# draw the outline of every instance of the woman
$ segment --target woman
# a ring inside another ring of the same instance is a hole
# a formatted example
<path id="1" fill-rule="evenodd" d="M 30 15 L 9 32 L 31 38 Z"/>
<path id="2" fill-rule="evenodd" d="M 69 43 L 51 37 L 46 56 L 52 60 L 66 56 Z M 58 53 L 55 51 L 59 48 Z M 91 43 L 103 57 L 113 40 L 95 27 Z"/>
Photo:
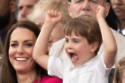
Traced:
<path id="1" fill-rule="evenodd" d="M 62 79 L 51 77 L 46 77 L 46 71 L 44 69 L 40 68 L 40 66 L 36 64 L 37 63 L 33 60 L 32 55 L 33 50 L 35 42 L 40 31 L 38 27 L 33 23 L 28 21 L 20 21 L 18 22 L 12 26 L 7 34 L 7 36 L 5 44 L 5 49 L 4 56 L 2 58 L 2 67 L 0 83 L 62 83 L 61 80 Z"/>
<path id="2" fill-rule="evenodd" d="M 119 32 L 123 35 L 125 36 L 125 0 L 111 0 L 111 5 L 113 9 L 121 24 L 122 25 L 118 27 L 117 30 Z"/>

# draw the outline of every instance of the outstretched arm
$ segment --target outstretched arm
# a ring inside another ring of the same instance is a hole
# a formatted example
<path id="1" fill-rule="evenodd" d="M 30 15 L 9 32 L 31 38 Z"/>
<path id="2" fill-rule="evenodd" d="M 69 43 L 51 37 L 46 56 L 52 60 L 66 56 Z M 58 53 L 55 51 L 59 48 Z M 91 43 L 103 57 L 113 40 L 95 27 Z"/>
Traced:
<path id="1" fill-rule="evenodd" d="M 104 61 L 106 65 L 107 68 L 109 68 L 113 66 L 115 59 L 115 58 L 117 51 L 117 47 L 115 39 L 107 23 L 106 22 L 105 18 L 106 16 L 106 12 L 104 7 L 99 5 L 97 9 L 97 15 L 96 13 L 97 20 L 100 26 L 100 29 L 102 34 L 102 38 L 104 45 Z"/>
<path id="2" fill-rule="evenodd" d="M 34 47 L 33 56 L 34 60 L 42 67 L 47 70 L 48 61 L 49 57 L 47 54 L 47 51 L 48 41 L 51 33 L 56 24 L 60 21 L 62 17 L 61 13 L 53 10 L 52 10 L 50 11 L 49 11 L 46 13 L 45 22 L 38 37 L 36 41 L 36 43 Z"/>

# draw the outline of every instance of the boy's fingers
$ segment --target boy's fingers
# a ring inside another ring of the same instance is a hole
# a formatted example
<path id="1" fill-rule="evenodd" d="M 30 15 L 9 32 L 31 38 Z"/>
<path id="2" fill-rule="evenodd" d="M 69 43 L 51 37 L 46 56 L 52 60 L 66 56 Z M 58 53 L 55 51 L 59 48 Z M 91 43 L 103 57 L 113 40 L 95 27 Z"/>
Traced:
<path id="1" fill-rule="evenodd" d="M 48 11 L 47 14 L 51 16 L 51 11 Z"/>
<path id="2" fill-rule="evenodd" d="M 61 20 L 62 16 L 61 11 L 60 13 L 59 11 L 60 18 Z"/>

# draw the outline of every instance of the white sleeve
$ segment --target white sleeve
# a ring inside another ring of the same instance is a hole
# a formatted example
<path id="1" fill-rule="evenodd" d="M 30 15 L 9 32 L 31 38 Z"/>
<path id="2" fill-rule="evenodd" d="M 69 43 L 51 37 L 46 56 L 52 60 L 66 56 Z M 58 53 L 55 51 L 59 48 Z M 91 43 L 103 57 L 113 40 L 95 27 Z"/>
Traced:
<path id="1" fill-rule="evenodd" d="M 111 70 L 111 68 L 106 68 L 106 65 L 104 61 L 104 58 L 103 53 L 99 58 L 97 65 L 97 69 L 99 73 L 105 76 L 108 76 Z"/>
<path id="2" fill-rule="evenodd" d="M 50 56 L 48 63 L 48 74 L 54 76 L 56 76 L 62 79 L 63 77 L 63 67 L 61 59 L 56 57 L 57 56 Z"/>
<path id="3" fill-rule="evenodd" d="M 51 56 L 60 56 L 60 54 L 62 51 L 64 47 L 65 39 L 64 38 L 54 43 L 50 49 L 49 54 Z"/>

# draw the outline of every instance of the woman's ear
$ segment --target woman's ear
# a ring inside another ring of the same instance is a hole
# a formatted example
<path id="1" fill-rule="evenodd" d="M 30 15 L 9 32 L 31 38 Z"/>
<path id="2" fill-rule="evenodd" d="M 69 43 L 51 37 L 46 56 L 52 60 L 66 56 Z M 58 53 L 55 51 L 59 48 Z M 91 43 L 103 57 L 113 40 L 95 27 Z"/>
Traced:
<path id="1" fill-rule="evenodd" d="M 91 44 L 91 51 L 92 53 L 96 51 L 98 47 L 98 42 L 97 41 Z"/>
<path id="2" fill-rule="evenodd" d="M 15 13 L 17 8 L 16 4 L 16 0 L 11 0 L 10 3 L 10 9 L 12 13 Z"/>

